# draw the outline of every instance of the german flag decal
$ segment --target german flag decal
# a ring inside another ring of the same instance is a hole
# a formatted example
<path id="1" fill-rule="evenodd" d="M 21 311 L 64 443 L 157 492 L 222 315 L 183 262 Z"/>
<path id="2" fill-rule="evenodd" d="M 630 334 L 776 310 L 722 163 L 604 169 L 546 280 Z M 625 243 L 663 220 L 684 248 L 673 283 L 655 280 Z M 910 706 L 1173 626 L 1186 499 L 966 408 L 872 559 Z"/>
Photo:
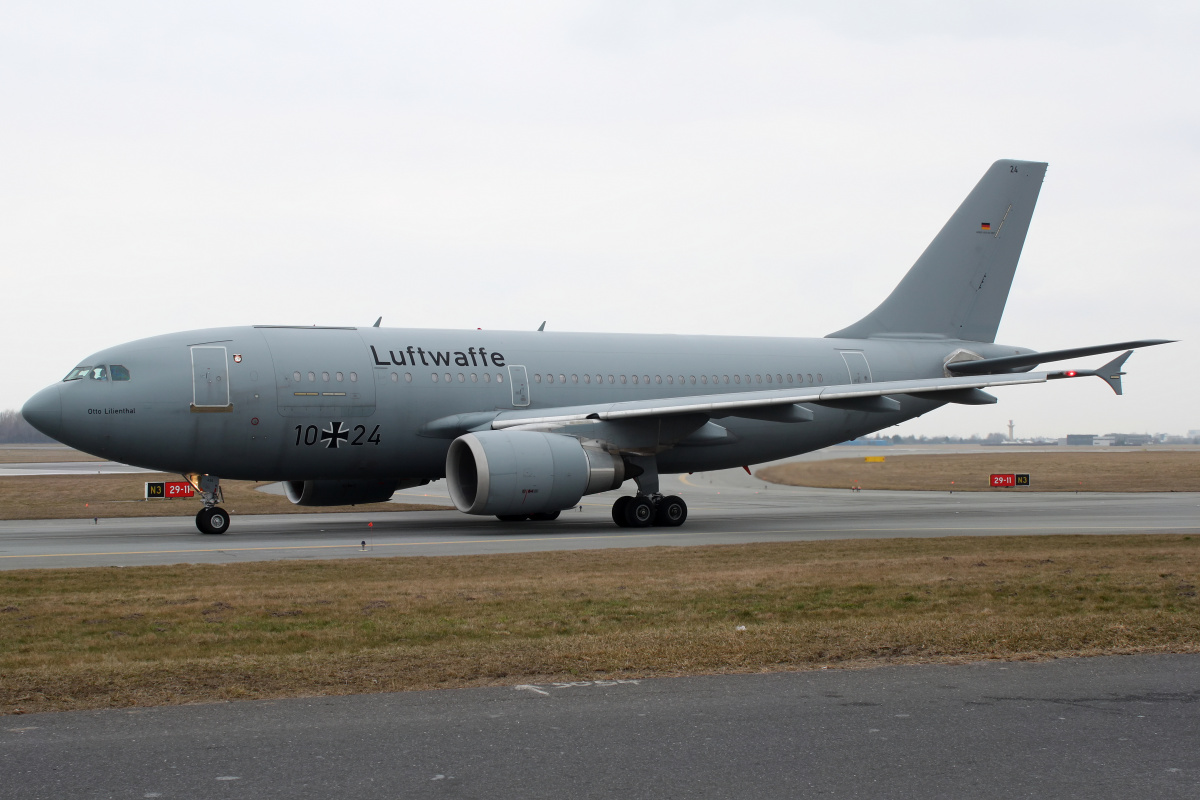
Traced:
<path id="1" fill-rule="evenodd" d="M 981 231 L 990 231 L 991 227 L 990 222 L 982 222 L 980 228 Z"/>

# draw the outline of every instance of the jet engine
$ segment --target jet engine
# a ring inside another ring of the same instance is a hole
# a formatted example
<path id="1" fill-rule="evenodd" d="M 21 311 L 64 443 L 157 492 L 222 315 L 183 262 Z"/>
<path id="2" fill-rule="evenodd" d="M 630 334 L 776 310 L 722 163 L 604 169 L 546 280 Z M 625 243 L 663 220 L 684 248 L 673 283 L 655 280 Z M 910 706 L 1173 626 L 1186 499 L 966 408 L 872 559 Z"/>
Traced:
<path id="1" fill-rule="evenodd" d="M 285 493 L 291 503 L 302 506 L 321 506 L 354 505 L 387 501 L 402 486 L 398 480 L 322 480 L 288 481 L 284 482 Z"/>
<path id="2" fill-rule="evenodd" d="M 624 482 L 625 470 L 621 458 L 597 447 L 585 446 L 576 438 L 558 434 L 530 431 L 484 431 L 464 435 L 452 441 L 447 455 L 446 472 L 449 493 L 457 508 L 464 513 L 484 515 L 523 515 L 557 511 L 576 505 L 582 496 L 617 488 Z"/>

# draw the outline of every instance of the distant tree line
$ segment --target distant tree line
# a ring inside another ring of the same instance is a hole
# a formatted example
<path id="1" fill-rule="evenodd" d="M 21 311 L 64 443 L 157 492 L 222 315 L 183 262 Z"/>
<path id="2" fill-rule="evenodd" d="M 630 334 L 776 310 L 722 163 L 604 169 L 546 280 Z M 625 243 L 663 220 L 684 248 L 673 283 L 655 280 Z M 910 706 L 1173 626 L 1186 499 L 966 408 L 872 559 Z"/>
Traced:
<path id="1" fill-rule="evenodd" d="M 0 444 L 17 444 L 54 443 L 53 439 L 42 434 L 25 421 L 19 412 L 14 410 L 7 410 L 0 413 Z"/>
<path id="2" fill-rule="evenodd" d="M 931 437 L 910 435 L 906 436 L 894 435 L 889 437 L 893 444 L 971 444 L 975 445 L 1000 443 L 1007 440 L 1003 433 L 990 433 L 984 437 L 974 434 L 969 437 L 947 436 L 937 436 Z"/>

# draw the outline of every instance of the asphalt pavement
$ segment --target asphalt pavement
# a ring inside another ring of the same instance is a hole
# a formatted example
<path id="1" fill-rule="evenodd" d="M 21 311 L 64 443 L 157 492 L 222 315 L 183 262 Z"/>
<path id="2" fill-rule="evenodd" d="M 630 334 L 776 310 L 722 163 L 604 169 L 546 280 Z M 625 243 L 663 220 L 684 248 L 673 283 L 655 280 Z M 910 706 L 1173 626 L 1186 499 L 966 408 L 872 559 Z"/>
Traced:
<path id="1" fill-rule="evenodd" d="M 507 686 L 494 688 L 9 716 L 0 720 L 0 798 L 425 798 L 915 798 L 1196 798 L 1200 787 L 1200 655 L 1145 655 L 1023 663 L 992 662 L 954 666 L 913 666 L 750 675 Z"/>

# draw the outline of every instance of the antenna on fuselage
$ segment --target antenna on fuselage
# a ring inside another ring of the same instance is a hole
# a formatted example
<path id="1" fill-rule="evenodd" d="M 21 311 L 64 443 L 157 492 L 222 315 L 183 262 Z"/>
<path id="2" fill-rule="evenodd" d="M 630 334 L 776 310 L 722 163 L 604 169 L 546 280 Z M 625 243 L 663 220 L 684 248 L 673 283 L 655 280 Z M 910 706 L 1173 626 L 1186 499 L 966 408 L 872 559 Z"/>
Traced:
<path id="1" fill-rule="evenodd" d="M 543 332 L 545 328 L 546 322 L 547 321 L 543 321 L 537 330 L 540 332 Z"/>
<path id="2" fill-rule="evenodd" d="M 372 327 L 379 328 L 382 320 L 382 319 L 381 315 L 375 322 Z"/>

